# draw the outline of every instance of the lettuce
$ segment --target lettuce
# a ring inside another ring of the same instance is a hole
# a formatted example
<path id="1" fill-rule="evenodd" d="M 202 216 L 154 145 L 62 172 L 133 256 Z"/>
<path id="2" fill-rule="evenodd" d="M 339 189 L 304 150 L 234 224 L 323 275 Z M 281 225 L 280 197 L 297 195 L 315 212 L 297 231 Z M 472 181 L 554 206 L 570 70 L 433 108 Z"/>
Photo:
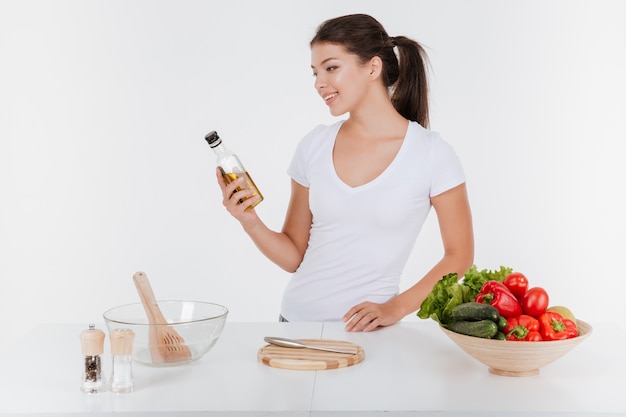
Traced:
<path id="1" fill-rule="evenodd" d="M 436 321 L 445 327 L 451 323 L 451 312 L 453 308 L 463 303 L 470 301 L 469 290 L 470 288 L 458 282 L 458 274 L 452 273 L 441 278 L 434 286 L 432 290 L 422 303 L 417 313 L 418 317 L 424 319 L 430 318 Z"/>
<path id="2" fill-rule="evenodd" d="M 418 317 L 424 319 L 430 318 L 440 323 L 443 327 L 447 327 L 451 322 L 451 312 L 454 307 L 467 302 L 473 301 L 485 282 L 492 280 L 503 282 L 506 277 L 513 272 L 512 268 L 501 266 L 499 270 L 492 271 L 487 269 L 479 271 L 474 264 L 470 269 L 465 272 L 463 279 L 459 282 L 457 273 L 452 273 L 445 276 L 435 284 L 432 290 L 424 300 L 421 305 L 417 313 Z"/>
<path id="3" fill-rule="evenodd" d="M 485 269 L 479 271 L 475 265 L 473 265 L 469 270 L 465 272 L 462 282 L 462 284 L 469 288 L 469 295 L 472 301 L 480 291 L 484 283 L 490 280 L 494 280 L 502 283 L 506 277 L 513 272 L 512 268 L 501 266 L 499 270 L 495 270 L 493 271 Z"/>

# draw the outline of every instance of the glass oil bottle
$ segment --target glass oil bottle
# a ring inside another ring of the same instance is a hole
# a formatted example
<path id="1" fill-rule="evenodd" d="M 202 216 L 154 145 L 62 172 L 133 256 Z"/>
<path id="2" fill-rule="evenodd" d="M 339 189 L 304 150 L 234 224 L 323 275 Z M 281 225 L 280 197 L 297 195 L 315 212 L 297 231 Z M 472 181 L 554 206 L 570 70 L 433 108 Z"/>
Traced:
<path id="1" fill-rule="evenodd" d="M 240 177 L 244 177 L 244 183 L 234 191 L 236 192 L 245 189 L 250 189 L 254 191 L 253 196 L 259 196 L 260 199 L 253 205 L 250 208 L 257 206 L 263 200 L 263 196 L 237 156 L 224 145 L 221 139 L 216 131 L 212 131 L 205 136 L 205 139 L 217 156 L 217 164 L 227 185 Z M 239 203 L 243 202 L 242 198 Z"/>

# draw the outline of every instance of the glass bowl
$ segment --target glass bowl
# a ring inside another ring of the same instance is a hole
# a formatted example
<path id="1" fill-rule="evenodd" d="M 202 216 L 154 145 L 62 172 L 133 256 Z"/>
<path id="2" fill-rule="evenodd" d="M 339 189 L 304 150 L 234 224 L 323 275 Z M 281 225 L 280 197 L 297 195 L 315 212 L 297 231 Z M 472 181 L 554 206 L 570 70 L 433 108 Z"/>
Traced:
<path id="1" fill-rule="evenodd" d="M 207 302 L 193 301 L 158 301 L 158 305 L 168 324 L 150 324 L 142 303 L 128 304 L 112 308 L 102 313 L 109 332 L 116 329 L 130 329 L 134 331 L 135 337 L 132 356 L 134 361 L 147 365 L 158 366 L 167 366 L 178 365 L 194 361 L 205 355 L 217 342 L 222 332 L 228 313 L 228 309 L 221 305 Z M 178 335 L 183 339 L 174 346 L 184 349 L 185 355 L 169 355 L 165 361 L 159 358 L 159 352 L 167 352 L 171 348 L 171 338 L 167 335 Z"/>

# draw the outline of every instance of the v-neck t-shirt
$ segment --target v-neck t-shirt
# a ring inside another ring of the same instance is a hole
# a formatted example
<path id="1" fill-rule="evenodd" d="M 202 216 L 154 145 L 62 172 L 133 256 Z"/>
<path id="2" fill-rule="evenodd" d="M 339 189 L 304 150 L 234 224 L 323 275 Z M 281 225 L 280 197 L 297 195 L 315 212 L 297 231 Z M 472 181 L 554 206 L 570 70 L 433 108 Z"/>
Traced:
<path id="1" fill-rule="evenodd" d="M 459 160 L 452 147 L 435 132 L 429 131 L 415 122 L 410 122 L 403 142 L 394 159 L 380 175 L 368 183 L 355 187 L 349 186 L 338 177 L 333 162 L 333 150 L 337 134 L 344 121 L 333 124 L 317 126 L 300 141 L 287 171 L 291 178 L 309 190 L 309 206 L 312 213 L 312 222 L 308 244 L 303 260 L 292 276 L 283 295 L 281 315 L 289 321 L 339 321 L 351 307 L 365 301 L 383 303 L 397 295 L 403 270 L 431 206 L 429 199 L 465 182 L 465 176 Z"/>

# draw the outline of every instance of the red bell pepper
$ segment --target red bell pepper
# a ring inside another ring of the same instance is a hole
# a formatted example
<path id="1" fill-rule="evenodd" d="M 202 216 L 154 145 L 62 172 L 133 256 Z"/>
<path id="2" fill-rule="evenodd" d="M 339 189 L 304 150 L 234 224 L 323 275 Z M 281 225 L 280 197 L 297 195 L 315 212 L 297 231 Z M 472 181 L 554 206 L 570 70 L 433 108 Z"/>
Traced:
<path id="1" fill-rule="evenodd" d="M 563 318 L 561 314 L 553 311 L 543 313 L 539 318 L 540 332 L 544 340 L 562 340 L 578 336 L 578 332 L 576 324 L 571 320 Z"/>
<path id="2" fill-rule="evenodd" d="M 495 280 L 491 280 L 484 283 L 474 301 L 494 306 L 498 311 L 499 314 L 505 318 L 516 317 L 522 314 L 522 309 L 520 303 L 505 285 Z"/>
<path id="3" fill-rule="evenodd" d="M 522 314 L 520 316 L 507 319 L 507 326 L 504 331 L 507 340 L 518 341 L 532 341 L 543 340 L 539 332 L 539 321 L 536 319 L 530 316 Z"/>

